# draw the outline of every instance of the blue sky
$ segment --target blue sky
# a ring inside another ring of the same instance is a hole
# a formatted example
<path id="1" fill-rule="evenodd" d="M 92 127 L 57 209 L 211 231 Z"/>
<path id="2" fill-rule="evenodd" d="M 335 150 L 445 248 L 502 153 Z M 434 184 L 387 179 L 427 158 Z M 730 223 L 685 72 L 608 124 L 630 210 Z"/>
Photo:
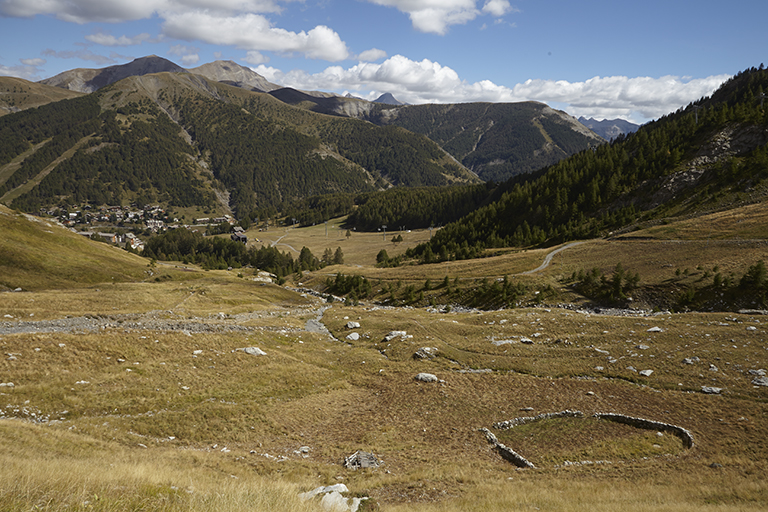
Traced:
<path id="1" fill-rule="evenodd" d="M 537 100 L 574 115 L 643 122 L 666 114 L 714 91 L 729 76 L 765 61 L 768 48 L 768 2 L 735 0 L 727 3 L 706 0 L 692 1 L 445 0 L 0 0 L 0 74 L 36 81 L 76 67 L 101 68 L 155 53 L 188 69 L 220 58 L 248 66 L 275 83 L 305 90 L 320 90 L 374 99 L 385 91 L 408 103 Z"/>

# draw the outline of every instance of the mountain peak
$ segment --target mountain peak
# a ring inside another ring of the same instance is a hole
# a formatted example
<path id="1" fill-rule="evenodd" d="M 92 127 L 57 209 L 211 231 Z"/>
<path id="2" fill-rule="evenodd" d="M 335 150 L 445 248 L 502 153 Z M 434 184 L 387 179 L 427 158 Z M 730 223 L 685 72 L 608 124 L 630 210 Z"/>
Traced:
<path id="1" fill-rule="evenodd" d="M 38 82 L 43 84 L 85 93 L 89 93 L 128 77 L 163 72 L 188 72 L 170 60 L 154 55 L 138 58 L 126 64 L 116 65 L 100 69 L 92 69 L 82 68 L 66 71 L 52 77 Z"/>
<path id="2" fill-rule="evenodd" d="M 230 60 L 219 60 L 190 69 L 189 72 L 201 75 L 213 80 L 227 83 L 259 92 L 269 92 L 282 87 L 272 83 L 262 76 L 249 68 Z"/>
<path id="3" fill-rule="evenodd" d="M 399 106 L 401 105 L 405 105 L 405 103 L 401 102 L 394 97 L 391 93 L 384 93 L 379 97 L 375 100 L 373 100 L 373 103 L 380 103 L 390 105 L 395 105 Z"/>

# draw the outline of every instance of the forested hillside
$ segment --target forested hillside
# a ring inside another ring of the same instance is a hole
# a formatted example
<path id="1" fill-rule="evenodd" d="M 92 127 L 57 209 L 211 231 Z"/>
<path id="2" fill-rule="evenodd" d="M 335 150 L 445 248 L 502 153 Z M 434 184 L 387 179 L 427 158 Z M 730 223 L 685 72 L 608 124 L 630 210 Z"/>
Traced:
<path id="1" fill-rule="evenodd" d="M 429 139 L 395 126 L 380 127 L 355 119 L 326 116 L 291 107 L 262 94 L 232 87 L 187 73 L 164 73 L 126 78 L 84 97 L 59 102 L 0 117 L 0 196 L 14 191 L 13 207 L 32 212 L 42 207 L 70 204 L 115 205 L 131 203 L 230 209 L 239 217 L 253 217 L 314 195 L 334 193 L 357 193 L 395 186 L 430 186 L 479 181 Z"/>
<path id="2" fill-rule="evenodd" d="M 533 172 L 586 148 L 601 144 L 603 140 L 572 118 L 541 103 L 533 102 L 514 103 L 476 103 L 441 105 L 414 105 L 404 106 L 378 105 L 367 114 L 366 118 L 377 124 L 400 126 L 414 132 L 426 135 L 485 181 L 503 181 L 516 174 Z"/>
<path id="3" fill-rule="evenodd" d="M 684 214 L 692 215 L 764 199 L 768 190 L 768 118 L 762 96 L 768 85 L 768 72 L 761 67 L 742 72 L 727 82 L 709 98 L 705 98 L 643 127 L 634 134 L 577 154 L 531 176 L 517 176 L 503 185 L 499 199 L 440 230 L 429 243 L 417 248 L 409 254 L 427 262 L 476 257 L 486 248 L 553 244 L 574 239 L 594 237 L 612 230 L 625 229 L 640 219 L 655 219 Z"/>

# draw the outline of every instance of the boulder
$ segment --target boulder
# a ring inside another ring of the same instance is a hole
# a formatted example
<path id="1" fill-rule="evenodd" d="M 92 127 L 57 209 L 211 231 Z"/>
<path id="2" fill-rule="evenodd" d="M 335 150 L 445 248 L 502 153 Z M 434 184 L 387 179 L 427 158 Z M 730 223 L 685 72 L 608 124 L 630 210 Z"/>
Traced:
<path id="1" fill-rule="evenodd" d="M 346 328 L 349 329 L 353 329 L 360 328 L 360 324 L 357 322 L 353 321 L 349 321 L 346 325 Z"/>
<path id="2" fill-rule="evenodd" d="M 346 336 L 346 339 L 352 341 L 356 341 L 360 339 L 360 334 L 356 332 L 353 332 Z"/>
<path id="3" fill-rule="evenodd" d="M 406 331 L 391 331 L 384 337 L 384 341 L 390 341 L 395 338 L 398 337 L 405 338 L 408 336 Z"/>
<path id="4" fill-rule="evenodd" d="M 756 386 L 764 386 L 768 387 L 768 377 L 764 376 L 760 376 L 752 380 L 752 384 Z"/>
<path id="5" fill-rule="evenodd" d="M 413 358 L 416 359 L 432 359 L 437 355 L 438 349 L 434 347 L 421 347 L 414 353 Z"/>
<path id="6" fill-rule="evenodd" d="M 438 380 L 437 376 L 433 374 L 427 373 L 420 373 L 415 376 L 415 380 L 428 383 L 437 382 Z"/>
<path id="7" fill-rule="evenodd" d="M 235 350 L 246 352 L 244 353 L 251 355 L 262 356 L 266 355 L 266 353 L 260 349 L 256 347 L 248 347 L 244 348 L 239 348 Z"/>
<path id="8" fill-rule="evenodd" d="M 722 388 L 715 387 L 709 386 L 702 386 L 701 388 L 703 393 L 708 394 L 720 394 L 722 390 Z"/>

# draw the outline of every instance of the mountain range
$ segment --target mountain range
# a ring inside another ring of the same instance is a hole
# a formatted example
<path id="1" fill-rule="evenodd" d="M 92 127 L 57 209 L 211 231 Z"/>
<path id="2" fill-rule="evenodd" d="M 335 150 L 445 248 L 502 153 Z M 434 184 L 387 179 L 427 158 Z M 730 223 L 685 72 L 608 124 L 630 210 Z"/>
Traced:
<path id="1" fill-rule="evenodd" d="M 514 104 L 404 105 L 386 93 L 375 102 L 316 91 L 300 91 L 275 85 L 250 69 L 229 61 L 217 61 L 188 70 L 157 56 L 147 56 L 127 64 L 98 69 L 73 69 L 35 84 L 0 76 L 0 106 L 15 114 L 3 120 L 2 129 L 8 135 L 0 159 L 0 200 L 28 209 L 68 202 L 158 201 L 178 206 L 194 206 L 245 214 L 261 209 L 278 208 L 307 196 L 327 193 L 381 190 L 394 186 L 429 186 L 504 180 L 513 175 L 533 171 L 605 141 L 564 113 L 535 102 Z M 158 179 L 157 172 L 136 170 L 160 161 L 167 176 Z M 77 104 L 78 122 L 66 116 Z M 58 98 L 69 98 L 75 104 L 67 106 Z M 152 133 L 152 145 L 140 136 Z M 137 166 L 138 155 L 145 155 L 146 162 Z M 158 154 L 150 158 L 147 144 Z M 78 168 L 84 177 L 72 179 Z"/>
<path id="2" fill-rule="evenodd" d="M 612 140 L 622 135 L 626 135 L 636 131 L 641 126 L 622 119 L 604 120 L 599 121 L 592 118 L 588 119 L 582 116 L 578 118 L 579 122 L 606 140 Z"/>

